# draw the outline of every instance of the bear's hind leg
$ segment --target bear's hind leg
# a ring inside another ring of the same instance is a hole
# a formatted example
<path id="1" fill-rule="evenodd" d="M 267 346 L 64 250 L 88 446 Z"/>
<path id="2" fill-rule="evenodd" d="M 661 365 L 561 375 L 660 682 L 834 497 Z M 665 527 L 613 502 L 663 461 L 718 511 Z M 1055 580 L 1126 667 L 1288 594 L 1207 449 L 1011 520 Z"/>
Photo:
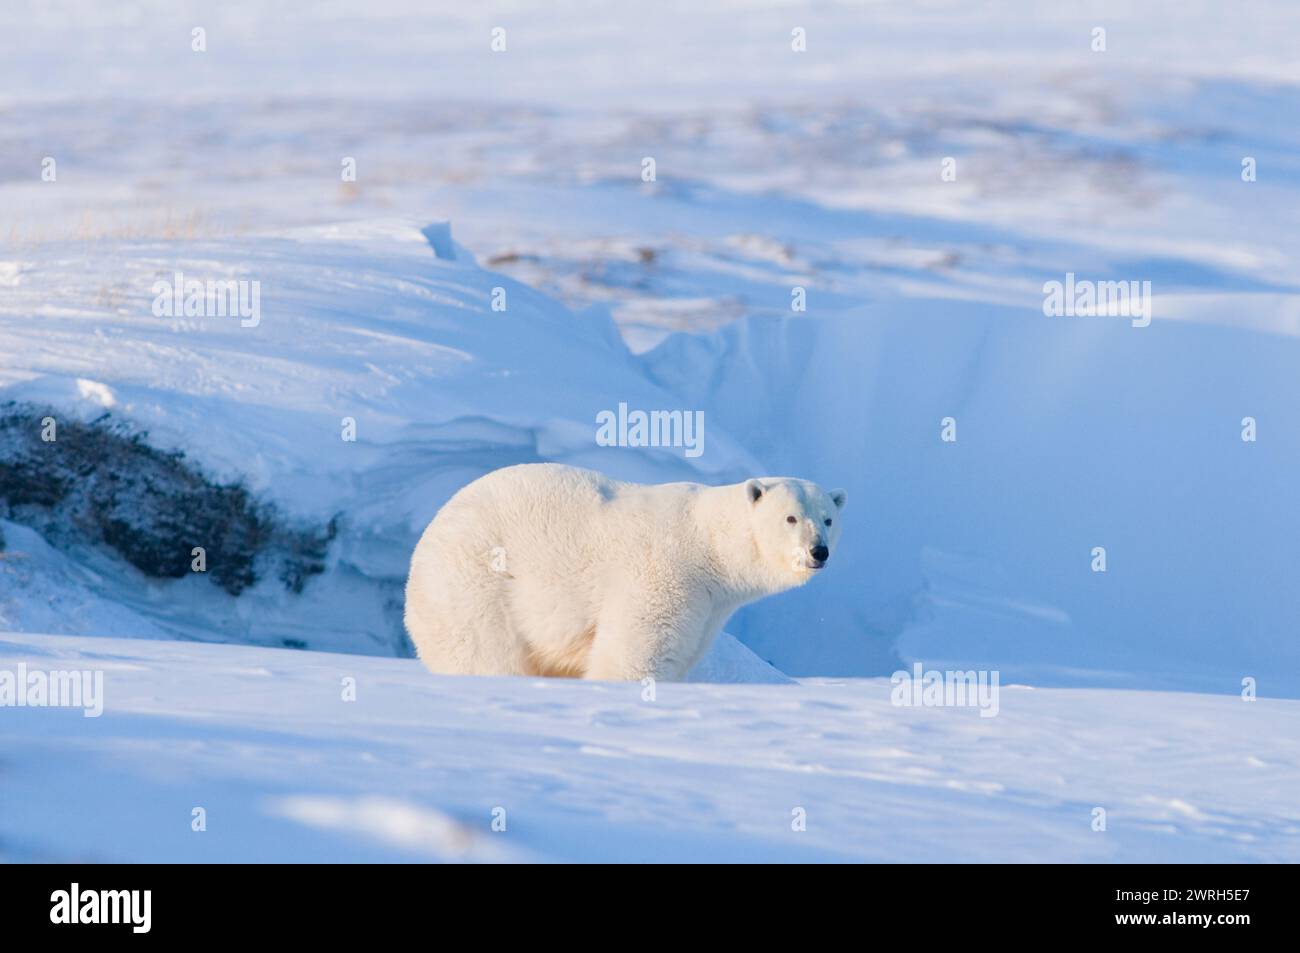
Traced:
<path id="1" fill-rule="evenodd" d="M 572 644 L 559 651 L 549 651 L 535 646 L 528 649 L 526 661 L 528 674 L 547 677 L 582 678 L 587 669 L 595 634 L 594 626 L 580 635 Z"/>
<path id="2" fill-rule="evenodd" d="M 492 572 L 488 564 L 468 555 L 456 560 L 439 559 L 421 567 L 417 586 L 408 586 L 406 610 L 407 628 L 421 660 L 431 671 L 442 674 L 519 675 L 530 674 L 527 645 L 510 618 L 506 589 L 510 580 Z"/>

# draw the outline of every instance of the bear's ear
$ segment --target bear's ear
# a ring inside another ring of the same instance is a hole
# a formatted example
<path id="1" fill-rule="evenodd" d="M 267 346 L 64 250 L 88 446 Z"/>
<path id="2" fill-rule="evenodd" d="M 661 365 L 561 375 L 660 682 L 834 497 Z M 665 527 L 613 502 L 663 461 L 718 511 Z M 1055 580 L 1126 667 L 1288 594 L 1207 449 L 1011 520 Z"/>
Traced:
<path id="1" fill-rule="evenodd" d="M 763 492 L 763 488 L 760 482 L 756 479 L 751 479 L 745 482 L 745 491 L 748 499 L 751 504 L 757 503 L 762 496 Z"/>
<path id="2" fill-rule="evenodd" d="M 830 496 L 837 509 L 843 509 L 846 501 L 846 491 L 843 489 L 835 489 L 830 492 Z"/>

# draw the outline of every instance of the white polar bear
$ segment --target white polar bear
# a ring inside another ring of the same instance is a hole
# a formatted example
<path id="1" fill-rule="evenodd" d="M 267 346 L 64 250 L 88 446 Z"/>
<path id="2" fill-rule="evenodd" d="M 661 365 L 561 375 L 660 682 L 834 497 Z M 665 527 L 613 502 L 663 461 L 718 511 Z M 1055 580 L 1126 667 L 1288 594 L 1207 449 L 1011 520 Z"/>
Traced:
<path id="1" fill-rule="evenodd" d="M 493 471 L 459 490 L 441 509 L 422 535 L 413 555 L 406 590 L 405 624 L 421 659 L 433 672 L 490 675 L 525 674 L 612 680 L 680 680 L 704 653 L 729 616 L 742 604 L 803 584 L 827 562 L 838 540 L 845 494 L 792 478 L 767 478 L 717 488 L 689 483 L 642 485 L 615 481 L 595 472 L 556 464 L 526 464 Z"/>

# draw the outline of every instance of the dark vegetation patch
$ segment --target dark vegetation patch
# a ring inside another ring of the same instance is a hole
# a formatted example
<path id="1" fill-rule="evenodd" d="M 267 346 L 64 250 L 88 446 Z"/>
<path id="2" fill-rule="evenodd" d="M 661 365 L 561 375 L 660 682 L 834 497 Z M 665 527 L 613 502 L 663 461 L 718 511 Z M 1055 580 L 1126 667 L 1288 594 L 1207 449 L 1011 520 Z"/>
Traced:
<path id="1" fill-rule="evenodd" d="M 256 499 L 241 482 L 218 483 L 178 451 L 162 451 L 150 445 L 145 434 L 106 414 L 86 424 L 50 408 L 11 402 L 0 405 L 0 516 L 35 527 L 55 543 L 87 542 L 108 547 L 141 572 L 156 578 L 179 578 L 191 573 L 195 546 L 205 550 L 206 576 L 232 596 L 273 574 L 291 591 L 300 593 L 308 577 L 324 571 L 327 549 L 337 532 L 337 517 L 323 527 L 292 524 L 273 504 Z"/>

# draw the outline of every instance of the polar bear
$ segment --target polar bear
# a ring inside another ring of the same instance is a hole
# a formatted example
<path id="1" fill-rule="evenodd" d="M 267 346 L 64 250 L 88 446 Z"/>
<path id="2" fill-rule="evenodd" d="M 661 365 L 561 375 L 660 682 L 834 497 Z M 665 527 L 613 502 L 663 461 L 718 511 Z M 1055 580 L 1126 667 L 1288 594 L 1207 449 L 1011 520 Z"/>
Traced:
<path id="1" fill-rule="evenodd" d="M 790 478 L 763 478 L 717 487 L 688 483 L 645 485 L 617 481 L 593 471 L 555 464 L 524 464 L 493 471 L 462 488 L 440 510 L 424 532 L 413 554 L 406 590 L 405 625 L 422 661 L 435 673 L 562 676 L 604 680 L 681 679 L 704 654 L 729 616 L 745 603 L 806 583 L 831 558 L 840 534 L 845 492 Z"/>

